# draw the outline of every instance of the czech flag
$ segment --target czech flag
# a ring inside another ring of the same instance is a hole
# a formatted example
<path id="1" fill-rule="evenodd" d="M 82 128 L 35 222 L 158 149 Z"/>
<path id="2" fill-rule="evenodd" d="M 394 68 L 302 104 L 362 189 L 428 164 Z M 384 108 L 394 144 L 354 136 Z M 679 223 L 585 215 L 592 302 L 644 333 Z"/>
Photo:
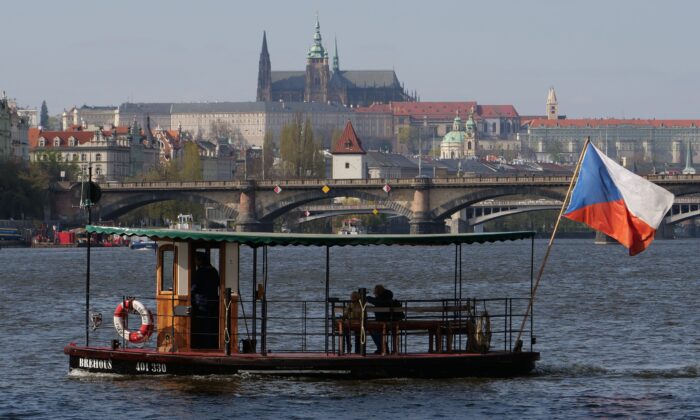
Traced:
<path id="1" fill-rule="evenodd" d="M 653 240 L 656 230 L 673 204 L 674 195 L 666 190 L 629 171 L 609 158 L 591 143 L 588 143 L 569 205 L 564 214 L 566 218 L 584 223 L 597 230 L 610 236 L 629 249 L 629 255 L 636 255 L 648 247 Z"/>

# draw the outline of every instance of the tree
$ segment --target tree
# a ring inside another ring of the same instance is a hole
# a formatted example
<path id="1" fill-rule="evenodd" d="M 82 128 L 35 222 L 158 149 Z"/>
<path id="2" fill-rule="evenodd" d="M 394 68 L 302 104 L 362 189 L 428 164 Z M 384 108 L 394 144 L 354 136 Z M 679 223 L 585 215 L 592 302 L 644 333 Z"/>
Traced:
<path id="1" fill-rule="evenodd" d="M 263 171 L 262 178 L 268 177 L 268 178 L 272 176 L 272 170 L 274 162 L 275 155 L 274 148 L 275 146 L 273 134 L 272 132 L 266 132 L 264 137 L 263 144 L 262 161 L 263 159 L 262 169 Z"/>
<path id="2" fill-rule="evenodd" d="M 194 181 L 202 179 L 202 163 L 199 154 L 199 148 L 195 142 L 185 142 L 183 157 L 181 162 L 177 162 L 178 166 L 179 180 L 186 181 Z"/>
<path id="3" fill-rule="evenodd" d="M 50 128 L 49 125 L 49 114 L 48 110 L 45 99 L 42 103 L 40 113 L 40 126 L 46 129 Z"/>
<path id="4" fill-rule="evenodd" d="M 287 177 L 305 178 L 312 177 L 321 178 L 325 173 L 325 163 L 322 152 L 322 138 L 314 136 L 314 132 L 309 117 L 302 123 L 301 115 L 297 114 L 292 122 L 283 126 L 280 139 L 280 158 L 282 162 L 283 174 Z"/>
<path id="5" fill-rule="evenodd" d="M 405 153 L 414 154 L 418 149 L 418 144 L 419 132 L 418 128 L 414 127 L 406 126 L 402 126 L 398 128 L 397 138 L 400 149 L 400 152 Z"/>

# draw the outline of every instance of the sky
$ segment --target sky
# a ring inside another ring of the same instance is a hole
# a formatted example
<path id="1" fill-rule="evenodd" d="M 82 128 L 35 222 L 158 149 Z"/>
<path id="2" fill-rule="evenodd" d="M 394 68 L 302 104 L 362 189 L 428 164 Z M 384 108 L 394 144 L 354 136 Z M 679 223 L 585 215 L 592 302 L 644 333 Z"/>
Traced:
<path id="1" fill-rule="evenodd" d="M 38 108 L 45 99 L 52 116 L 74 105 L 117 105 L 126 101 L 147 102 L 255 101 L 258 63 L 263 31 L 267 31 L 272 70 L 303 70 L 318 12 L 324 46 L 333 53 L 333 37 L 337 38 L 341 70 L 393 69 L 408 90 L 416 90 L 422 101 L 476 101 L 481 104 L 512 104 L 521 115 L 544 115 L 548 87 L 556 88 L 560 113 L 572 118 L 700 118 L 700 55 L 698 51 L 700 2 L 678 1 L 663 2 L 610 0 L 548 1 L 365 1 L 236 1 L 122 0 L 115 2 L 88 0 L 2 1 L 4 42 L 0 52 L 0 89 L 23 106 Z"/>

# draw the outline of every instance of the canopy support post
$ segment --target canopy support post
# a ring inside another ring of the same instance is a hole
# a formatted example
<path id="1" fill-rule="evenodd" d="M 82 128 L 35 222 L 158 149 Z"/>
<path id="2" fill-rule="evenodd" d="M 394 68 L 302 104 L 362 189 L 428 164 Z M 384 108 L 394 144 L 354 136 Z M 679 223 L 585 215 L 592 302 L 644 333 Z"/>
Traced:
<path id="1" fill-rule="evenodd" d="M 251 316 L 252 318 L 251 322 L 252 326 L 252 336 L 251 349 L 254 354 L 256 352 L 257 334 L 257 324 L 256 320 L 257 314 L 257 247 L 253 247 L 253 262 L 252 285 L 252 312 Z"/>
<path id="2" fill-rule="evenodd" d="M 534 235 L 531 239 L 531 253 L 530 276 L 530 299 L 533 300 L 534 274 L 534 244 L 535 238 Z M 530 350 L 532 353 L 535 338 L 534 337 L 534 301 L 531 309 L 530 324 Z"/>
<path id="3" fill-rule="evenodd" d="M 330 290 L 329 286 L 330 278 L 330 265 L 329 261 L 330 257 L 330 247 L 326 245 L 326 254 L 325 259 L 326 263 L 325 268 L 325 352 L 328 353 L 329 351 L 329 298 Z"/>
<path id="4" fill-rule="evenodd" d="M 91 232 L 87 231 L 87 247 L 86 252 L 87 256 L 86 267 L 86 292 L 85 298 L 86 302 L 85 313 L 85 331 L 86 347 L 89 346 L 90 305 L 90 289 L 91 255 Z M 86 206 L 87 208 L 87 221 L 89 226 L 91 223 L 91 210 L 92 204 L 90 200 L 90 194 L 88 194 Z M 88 186 L 92 185 L 91 184 L 92 167 L 91 164 L 88 168 Z"/>
<path id="5" fill-rule="evenodd" d="M 268 252 L 267 246 L 263 246 L 263 285 L 261 301 L 261 355 L 267 355 L 267 323 L 268 319 L 267 312 L 267 301 L 266 294 L 267 290 L 268 270 L 268 260 L 267 256 Z"/>

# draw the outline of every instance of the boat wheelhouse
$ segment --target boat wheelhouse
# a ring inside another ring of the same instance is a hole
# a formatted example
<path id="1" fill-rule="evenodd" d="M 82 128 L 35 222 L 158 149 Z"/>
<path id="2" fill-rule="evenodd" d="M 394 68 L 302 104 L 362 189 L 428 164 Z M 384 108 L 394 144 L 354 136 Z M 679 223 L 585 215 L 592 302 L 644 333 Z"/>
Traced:
<path id="1" fill-rule="evenodd" d="M 115 335 L 110 328 L 100 326 L 101 314 L 89 312 L 89 273 L 87 289 L 85 346 L 72 343 L 65 347 L 71 369 L 124 374 L 233 374 L 241 372 L 362 377 L 432 377 L 513 376 L 531 372 L 540 354 L 533 350 L 534 340 L 532 316 L 524 337 L 530 338 L 529 349 L 525 350 L 514 341 L 532 296 L 490 298 L 462 297 L 461 253 L 463 245 L 530 239 L 534 248 L 534 232 L 414 235 L 331 235 L 217 232 L 163 229 L 137 229 L 95 226 L 87 226 L 87 232 L 146 237 L 157 242 L 155 284 L 155 297 L 122 297 L 114 313 Z M 454 293 L 450 296 L 433 296 L 420 300 L 403 300 L 372 306 L 364 288 L 357 291 L 358 301 L 352 302 L 330 296 L 330 248 L 341 246 L 455 246 Z M 293 296 L 281 303 L 267 299 L 269 247 L 312 246 L 325 248 L 325 295 L 313 301 L 294 300 Z M 203 276 L 194 266 L 205 267 L 211 279 L 213 261 L 218 283 L 201 310 L 202 302 L 195 291 Z M 278 338 L 269 328 L 271 310 L 277 306 L 303 310 L 275 317 L 291 324 Z M 252 261 L 251 279 L 241 277 L 242 247 L 251 247 Z M 137 314 L 141 322 L 137 328 L 129 328 L 129 313 Z M 268 343 L 274 338 L 285 345 L 272 351 Z M 375 353 L 370 339 L 373 334 L 381 344 Z M 532 251 L 530 269 L 523 277 L 529 276 L 532 291 Z"/>

